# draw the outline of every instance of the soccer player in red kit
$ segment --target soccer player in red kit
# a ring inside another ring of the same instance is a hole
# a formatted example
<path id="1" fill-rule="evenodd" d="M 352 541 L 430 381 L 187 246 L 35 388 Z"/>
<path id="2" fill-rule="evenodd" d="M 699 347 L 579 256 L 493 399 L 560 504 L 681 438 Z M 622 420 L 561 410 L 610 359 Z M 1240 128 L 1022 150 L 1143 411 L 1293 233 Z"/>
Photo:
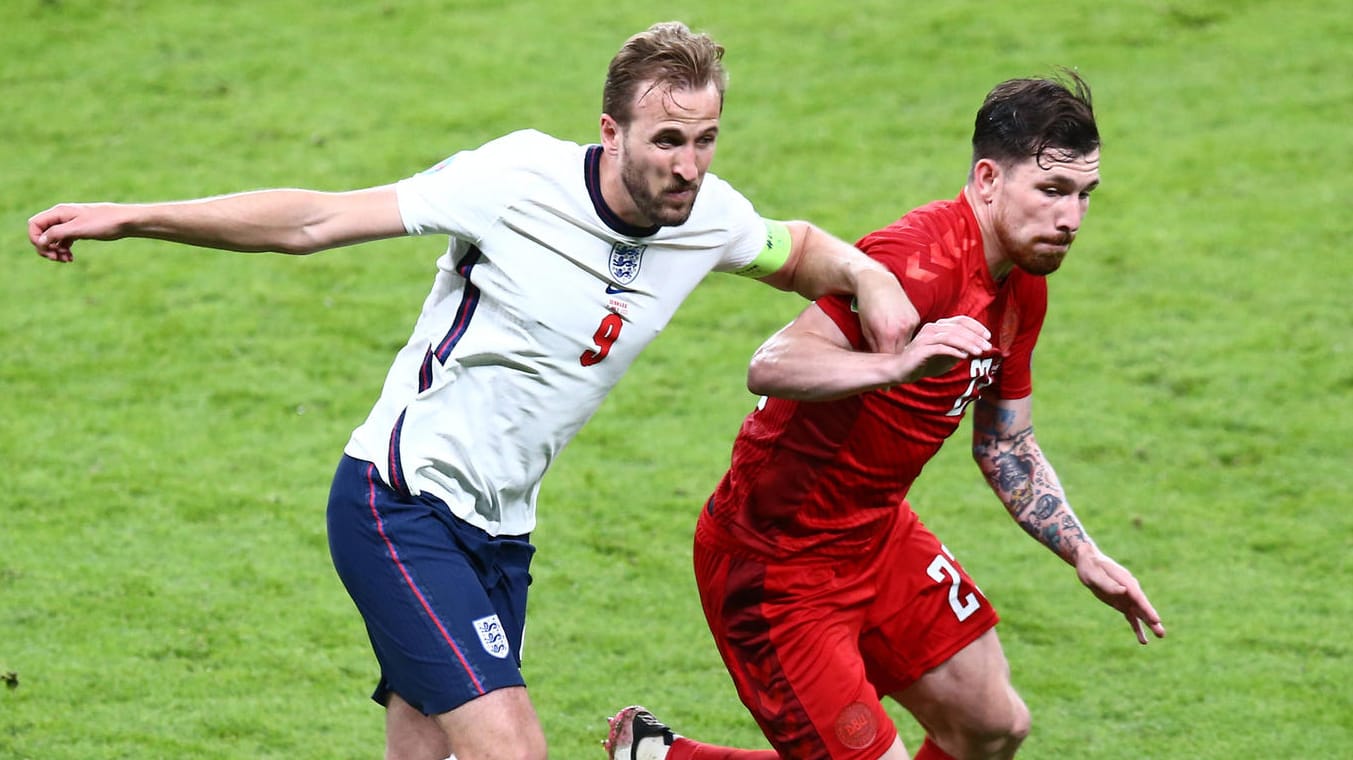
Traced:
<path id="1" fill-rule="evenodd" d="M 907 708 L 927 732 L 917 758 L 1011 758 L 1030 728 L 1029 712 L 1013 687 L 995 628 L 999 616 L 952 554 L 919 520 L 906 498 L 911 483 L 972 408 L 974 458 L 994 491 L 1020 526 L 1075 568 L 1083 585 L 1127 618 L 1141 644 L 1166 631 L 1134 576 L 1099 550 L 1076 516 L 1032 432 L 1030 359 L 1047 310 L 1046 276 L 1057 269 L 1074 239 L 1099 181 L 1099 140 L 1087 84 L 1070 71 L 1061 77 L 1010 80 L 991 90 L 976 117 L 970 175 L 958 198 L 924 205 L 862 240 L 858 246 L 892 270 L 920 314 L 922 325 L 908 347 L 896 354 L 869 353 L 849 298 L 821 298 L 758 349 L 749 371 L 749 388 L 766 396 L 744 422 L 733 447 L 732 465 L 699 517 L 693 559 L 706 618 L 738 693 L 776 750 L 739 750 L 679 738 L 642 707 L 628 707 L 613 718 L 606 746 L 613 760 L 764 760 L 771 759 L 904 760 L 909 756 L 879 699 L 888 695 Z"/>

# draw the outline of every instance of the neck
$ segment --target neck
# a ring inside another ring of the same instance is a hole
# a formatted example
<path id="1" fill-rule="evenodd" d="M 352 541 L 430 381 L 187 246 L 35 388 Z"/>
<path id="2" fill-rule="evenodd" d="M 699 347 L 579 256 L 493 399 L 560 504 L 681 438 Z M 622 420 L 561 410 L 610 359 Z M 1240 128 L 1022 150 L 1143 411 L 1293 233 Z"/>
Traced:
<path id="1" fill-rule="evenodd" d="M 984 255 L 991 277 L 998 282 L 1002 282 L 1014 267 L 996 233 L 992 207 L 970 183 L 964 187 L 964 194 L 977 220 L 982 238 Z"/>
<path id="2" fill-rule="evenodd" d="M 607 150 L 603 149 L 599 161 L 599 184 L 602 197 L 606 205 L 612 212 L 626 223 L 638 227 L 653 227 L 653 222 L 640 213 L 625 185 L 616 160 Z"/>

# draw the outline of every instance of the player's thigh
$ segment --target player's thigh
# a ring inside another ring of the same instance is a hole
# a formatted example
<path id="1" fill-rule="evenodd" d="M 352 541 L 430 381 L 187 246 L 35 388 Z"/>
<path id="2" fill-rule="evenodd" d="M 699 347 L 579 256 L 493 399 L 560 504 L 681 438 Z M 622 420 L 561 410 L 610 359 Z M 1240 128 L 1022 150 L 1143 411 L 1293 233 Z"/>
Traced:
<path id="1" fill-rule="evenodd" d="M 940 736 L 977 738 L 986 737 L 1021 736 L 1028 731 L 1028 711 L 1010 683 L 1010 670 L 995 629 L 991 629 L 903 690 L 890 695 L 910 711 L 931 735 Z"/>
<path id="2" fill-rule="evenodd" d="M 545 760 L 546 754 L 546 742 L 540 722 L 524 687 L 509 687 L 490 692 L 448 712 L 433 716 L 450 741 L 451 751 L 459 758 L 470 760 L 475 758 L 502 757 Z"/>
<path id="3" fill-rule="evenodd" d="M 386 745 L 385 760 L 443 760 L 451 754 L 450 744 L 445 732 L 435 718 L 425 715 L 395 694 L 389 694 L 386 703 Z"/>
<path id="4" fill-rule="evenodd" d="M 869 594 L 868 586 L 840 576 L 832 564 L 777 565 L 719 552 L 697 544 L 694 552 L 697 582 L 711 632 L 740 697 L 772 745 L 784 756 L 804 759 L 877 760 L 894 745 L 897 733 L 867 678 L 858 647 L 858 636 Z"/>

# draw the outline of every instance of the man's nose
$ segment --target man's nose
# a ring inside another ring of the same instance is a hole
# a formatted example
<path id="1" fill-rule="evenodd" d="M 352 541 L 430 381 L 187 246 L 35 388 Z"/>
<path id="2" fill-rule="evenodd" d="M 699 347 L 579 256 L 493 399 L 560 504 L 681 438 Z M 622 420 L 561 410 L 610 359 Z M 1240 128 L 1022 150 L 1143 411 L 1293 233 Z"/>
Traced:
<path id="1" fill-rule="evenodd" d="M 672 168 L 673 173 L 687 182 L 694 182 L 698 175 L 698 167 L 695 148 L 691 144 L 677 149 Z"/>
<path id="2" fill-rule="evenodd" d="M 1055 221 L 1058 229 L 1072 233 L 1077 232 L 1081 224 L 1086 211 L 1086 205 L 1078 196 L 1068 196 L 1063 203 L 1059 204 L 1057 215 Z"/>

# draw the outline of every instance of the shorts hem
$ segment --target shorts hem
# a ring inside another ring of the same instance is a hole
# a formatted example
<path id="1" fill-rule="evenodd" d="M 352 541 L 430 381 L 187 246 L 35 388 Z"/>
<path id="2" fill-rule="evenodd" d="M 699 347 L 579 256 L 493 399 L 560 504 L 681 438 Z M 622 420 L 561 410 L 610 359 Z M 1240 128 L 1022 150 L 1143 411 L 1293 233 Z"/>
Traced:
<path id="1" fill-rule="evenodd" d="M 957 638 L 951 641 L 949 646 L 939 650 L 914 670 L 915 675 L 904 681 L 898 688 L 899 693 L 913 685 L 928 673 L 948 661 L 961 650 L 970 645 L 987 632 L 994 629 L 999 622 L 999 615 L 993 610 L 990 618 L 985 625 L 971 631 L 970 635 Z"/>

